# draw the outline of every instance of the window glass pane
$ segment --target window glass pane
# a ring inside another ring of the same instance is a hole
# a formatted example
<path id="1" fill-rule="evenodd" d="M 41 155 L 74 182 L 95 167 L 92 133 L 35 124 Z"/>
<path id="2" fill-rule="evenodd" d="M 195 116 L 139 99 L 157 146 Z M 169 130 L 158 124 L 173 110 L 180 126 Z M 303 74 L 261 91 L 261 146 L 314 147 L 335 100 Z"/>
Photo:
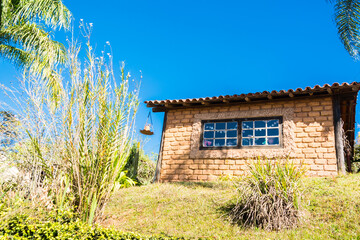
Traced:
<path id="1" fill-rule="evenodd" d="M 242 141 L 242 146 L 249 146 L 253 145 L 253 139 L 249 138 L 243 138 Z"/>
<path id="2" fill-rule="evenodd" d="M 203 140 L 203 147 L 224 147 L 228 146 L 230 147 L 234 146 L 238 146 L 238 122 L 236 121 L 226 121 L 222 122 L 208 122 L 204 123 Z"/>
<path id="3" fill-rule="evenodd" d="M 227 131 L 227 137 L 237 137 L 237 131 L 235 130 L 231 131 Z"/>
<path id="4" fill-rule="evenodd" d="M 255 145 L 266 145 L 266 138 L 255 138 Z"/>
<path id="5" fill-rule="evenodd" d="M 214 138 L 214 131 L 204 131 L 204 138 Z"/>
<path id="6" fill-rule="evenodd" d="M 225 138 L 225 131 L 215 131 L 215 138 Z"/>
<path id="7" fill-rule="evenodd" d="M 268 145 L 279 145 L 279 137 L 270 137 L 272 138 L 268 138 Z"/>
<path id="8" fill-rule="evenodd" d="M 213 146 L 213 139 L 204 139 L 203 144 L 204 147 L 209 147 Z"/>
<path id="9" fill-rule="evenodd" d="M 228 122 L 227 125 L 227 129 L 237 129 L 237 122 Z"/>
<path id="10" fill-rule="evenodd" d="M 266 121 L 255 121 L 255 128 L 265 128 L 266 126 Z"/>
<path id="11" fill-rule="evenodd" d="M 225 129 L 226 123 L 216 123 L 216 129 L 219 130 Z"/>
<path id="12" fill-rule="evenodd" d="M 266 134 L 266 130 L 264 129 L 255 129 L 255 136 L 265 136 Z"/>
<path id="13" fill-rule="evenodd" d="M 279 125 L 279 120 L 277 119 L 273 119 L 275 120 L 269 120 L 267 123 L 267 127 L 278 127 Z"/>
<path id="14" fill-rule="evenodd" d="M 253 128 L 253 122 L 251 121 L 245 121 L 243 122 L 242 123 L 242 128 L 245 129 Z"/>
<path id="15" fill-rule="evenodd" d="M 237 139 L 235 138 L 233 139 L 227 139 L 226 141 L 226 145 L 229 146 L 236 146 L 237 144 Z"/>
<path id="16" fill-rule="evenodd" d="M 224 146 L 225 144 L 225 139 L 215 139 L 215 146 Z"/>
<path id="17" fill-rule="evenodd" d="M 206 123 L 204 124 L 205 126 L 205 130 L 214 130 L 214 123 Z"/>
<path id="18" fill-rule="evenodd" d="M 273 128 L 275 129 L 267 129 L 267 135 L 270 136 L 278 136 L 279 134 L 279 129 L 277 128 Z"/>
<path id="19" fill-rule="evenodd" d="M 253 136 L 253 130 L 243 130 L 242 132 L 242 136 L 245 137 L 249 137 Z"/>

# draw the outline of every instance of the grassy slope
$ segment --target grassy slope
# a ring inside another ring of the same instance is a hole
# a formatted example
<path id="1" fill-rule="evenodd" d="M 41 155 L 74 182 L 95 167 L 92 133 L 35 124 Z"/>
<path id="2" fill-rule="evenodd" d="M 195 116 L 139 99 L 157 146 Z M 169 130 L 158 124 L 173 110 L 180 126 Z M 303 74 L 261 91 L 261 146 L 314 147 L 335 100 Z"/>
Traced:
<path id="1" fill-rule="evenodd" d="M 246 230 L 230 224 L 225 218 L 226 207 L 233 203 L 236 193 L 230 184 L 218 183 L 196 183 L 156 184 L 140 187 L 135 187 L 121 190 L 113 196 L 105 211 L 105 218 L 102 225 L 109 227 L 113 226 L 118 229 L 126 231 L 131 231 L 143 234 L 161 234 L 194 238 L 199 237 L 213 237 L 217 239 L 327 239 L 331 238 L 340 239 L 347 239 L 360 238 L 360 174 L 328 179 L 305 179 L 305 185 L 307 192 L 305 200 L 306 212 L 303 222 L 299 228 L 277 232 L 269 232 L 257 229 Z"/>

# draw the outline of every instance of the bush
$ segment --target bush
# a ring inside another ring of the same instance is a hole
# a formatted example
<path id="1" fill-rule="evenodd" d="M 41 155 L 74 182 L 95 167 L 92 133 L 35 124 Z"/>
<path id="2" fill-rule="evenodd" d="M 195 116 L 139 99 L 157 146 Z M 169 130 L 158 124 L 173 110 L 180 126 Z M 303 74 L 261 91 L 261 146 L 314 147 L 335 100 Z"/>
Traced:
<path id="1" fill-rule="evenodd" d="M 360 172 L 360 144 L 355 144 L 354 149 L 354 155 L 352 165 L 352 171 L 353 173 L 357 173 Z"/>
<path id="2" fill-rule="evenodd" d="M 137 176 L 140 183 L 144 185 L 149 184 L 151 183 L 154 178 L 156 166 L 155 162 L 152 157 L 143 153 L 143 152 L 144 151 L 140 152 L 140 156 L 138 170 L 138 176 Z M 158 156 L 156 154 L 152 156 L 154 157 Z"/>
<path id="3" fill-rule="evenodd" d="M 101 239 L 138 240 L 167 240 L 184 239 L 184 238 L 161 236 L 154 236 L 148 237 L 133 233 L 127 233 L 110 229 L 102 228 L 98 226 L 91 226 L 75 218 L 72 212 L 67 211 L 65 212 L 56 212 L 54 211 L 49 214 L 47 221 L 42 221 L 23 215 L 17 215 L 6 221 L 0 223 L 0 239 L 45 239 Z"/>
<path id="4" fill-rule="evenodd" d="M 128 171 L 128 176 L 133 179 L 140 185 L 145 185 L 151 183 L 154 177 L 156 165 L 154 160 L 153 159 L 158 156 L 154 154 L 150 155 L 145 154 L 144 150 L 140 147 L 140 143 L 139 142 L 135 142 L 132 146 L 130 152 L 130 153 L 126 162 L 127 162 L 124 169 Z"/>
<path id="5" fill-rule="evenodd" d="M 285 228 L 290 228 L 297 225 L 299 221 L 302 194 L 301 187 L 301 179 L 305 173 L 305 169 L 301 167 L 297 167 L 288 161 L 283 162 L 279 161 L 272 162 L 269 160 L 262 162 L 260 160 L 250 165 L 250 175 L 238 184 L 239 197 L 236 206 L 231 210 L 230 217 L 232 222 L 247 227 L 260 227 L 269 230 L 279 230 Z"/>

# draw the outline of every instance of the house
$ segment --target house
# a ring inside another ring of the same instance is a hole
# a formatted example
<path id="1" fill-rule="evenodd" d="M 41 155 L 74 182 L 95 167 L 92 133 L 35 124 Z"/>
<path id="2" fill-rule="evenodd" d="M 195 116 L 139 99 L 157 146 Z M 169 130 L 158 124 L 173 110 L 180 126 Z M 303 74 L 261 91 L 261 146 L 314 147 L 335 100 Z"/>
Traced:
<path id="1" fill-rule="evenodd" d="M 148 107 L 152 108 L 153 112 L 165 112 L 160 151 L 157 165 L 156 180 L 161 181 L 208 181 L 222 175 L 243 175 L 248 168 L 249 161 L 260 156 L 271 160 L 289 158 L 296 164 L 304 163 L 308 168 L 308 174 L 312 176 L 331 176 L 336 175 L 340 172 L 350 171 L 354 145 L 355 113 L 357 94 L 360 87 L 360 83 L 354 82 L 350 84 L 346 83 L 311 87 L 268 92 L 269 91 L 236 95 L 174 100 L 163 100 L 145 101 Z"/>

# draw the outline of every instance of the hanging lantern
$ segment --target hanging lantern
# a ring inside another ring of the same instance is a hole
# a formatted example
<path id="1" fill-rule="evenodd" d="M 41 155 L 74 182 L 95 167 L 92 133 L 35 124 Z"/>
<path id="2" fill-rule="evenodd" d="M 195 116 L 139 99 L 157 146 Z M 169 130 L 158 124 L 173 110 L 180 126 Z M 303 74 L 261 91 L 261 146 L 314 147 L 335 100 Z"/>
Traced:
<path id="1" fill-rule="evenodd" d="M 151 111 L 150 110 L 145 124 L 144 129 L 140 130 L 140 134 L 141 133 L 145 135 L 152 135 L 155 133 L 151 130 L 153 130 L 153 124 L 151 115 Z M 149 121 L 150 119 L 150 123 Z"/>

